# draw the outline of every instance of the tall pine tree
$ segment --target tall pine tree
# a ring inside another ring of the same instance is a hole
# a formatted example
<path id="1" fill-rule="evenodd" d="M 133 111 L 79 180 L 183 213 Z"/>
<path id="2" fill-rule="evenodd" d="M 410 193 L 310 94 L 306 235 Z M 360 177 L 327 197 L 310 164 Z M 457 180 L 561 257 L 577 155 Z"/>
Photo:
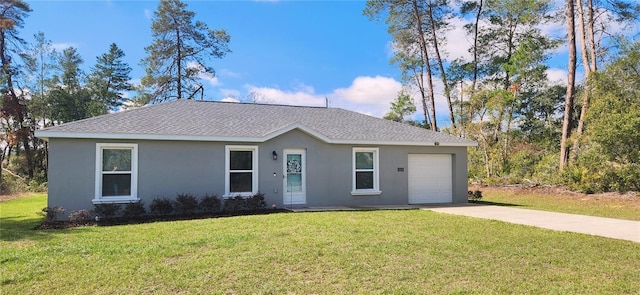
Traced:
<path id="1" fill-rule="evenodd" d="M 52 119 L 60 123 L 68 122 L 82 119 L 106 113 L 105 107 L 95 100 L 92 100 L 90 93 L 84 85 L 84 74 L 80 67 L 84 61 L 73 46 L 63 50 L 62 54 L 59 61 L 59 66 L 63 71 L 61 77 L 54 77 L 57 86 L 50 91 Z"/>
<path id="2" fill-rule="evenodd" d="M 46 38 L 43 32 L 34 33 L 34 41 L 23 56 L 25 67 L 25 82 L 31 96 L 29 103 L 29 110 L 31 113 L 31 118 L 36 121 L 36 125 L 46 127 L 51 124 L 50 115 L 50 107 L 48 97 L 48 92 L 54 85 L 52 78 L 58 67 L 57 63 L 59 55 L 51 41 Z"/>
<path id="3" fill-rule="evenodd" d="M 228 47 L 230 37 L 225 30 L 212 30 L 203 22 L 194 20 L 195 13 L 186 9 L 187 5 L 178 0 L 161 0 L 153 18 L 152 29 L 153 43 L 144 49 L 149 55 L 141 61 L 146 71 L 146 75 L 141 82 L 147 92 L 143 97 L 153 102 L 161 102 L 169 100 L 188 98 L 197 90 L 199 77 L 202 73 L 215 74 L 214 69 L 204 64 L 210 57 L 221 58 L 230 51 Z"/>
<path id="4" fill-rule="evenodd" d="M 22 28 L 24 24 L 24 20 L 28 15 L 31 10 L 29 5 L 25 2 L 20 0 L 4 0 L 0 2 L 0 60 L 1 64 L 0 75 L 0 116 L 4 117 L 11 125 L 8 130 L 16 140 L 15 145 L 17 149 L 19 141 L 22 145 L 26 155 L 28 176 L 33 177 L 33 165 L 31 148 L 29 143 L 32 134 L 26 121 L 28 112 L 24 98 L 15 91 L 17 87 L 14 83 L 19 72 L 19 68 L 16 63 L 18 55 L 26 43 L 18 34 L 18 29 Z M 1 160 L 5 157 L 3 153 Z"/>
<path id="5" fill-rule="evenodd" d="M 129 81 L 130 77 L 131 67 L 122 60 L 126 54 L 113 42 L 109 47 L 109 52 L 97 57 L 97 63 L 93 69 L 88 82 L 88 86 L 95 100 L 103 103 L 107 109 L 115 110 L 126 102 L 126 98 L 123 96 L 123 92 L 132 90 L 132 86 Z"/>

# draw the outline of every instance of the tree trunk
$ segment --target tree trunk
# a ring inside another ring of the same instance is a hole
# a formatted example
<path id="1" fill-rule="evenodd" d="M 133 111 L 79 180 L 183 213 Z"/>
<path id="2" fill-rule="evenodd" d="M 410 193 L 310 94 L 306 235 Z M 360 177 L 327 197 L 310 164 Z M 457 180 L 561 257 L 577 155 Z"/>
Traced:
<path id="1" fill-rule="evenodd" d="M 578 38 L 580 45 L 580 53 L 585 73 L 585 79 L 584 90 L 582 94 L 582 104 L 576 132 L 577 138 L 573 144 L 571 153 L 569 157 L 569 162 L 573 162 L 579 153 L 580 137 L 583 133 L 585 120 L 588 107 L 590 92 L 589 78 L 591 71 L 589 56 L 589 49 L 587 49 L 587 45 L 585 30 L 585 26 L 590 25 L 585 23 L 583 5 L 582 0 L 577 0 L 576 5 L 578 21 L 577 25 L 578 29 Z"/>
<path id="2" fill-rule="evenodd" d="M 566 15 L 568 38 L 569 53 L 568 64 L 568 72 L 566 96 L 565 98 L 564 115 L 560 148 L 560 156 L 559 167 L 562 171 L 568 162 L 569 149 L 568 146 L 568 139 L 570 135 L 570 127 L 571 115 L 573 107 L 573 100 L 575 81 L 576 59 L 575 21 L 574 12 L 574 0 L 566 0 Z"/>
<path id="3" fill-rule="evenodd" d="M 594 16 L 594 11 L 593 0 L 588 0 L 588 17 L 589 19 L 587 28 L 588 30 L 589 42 L 591 57 L 591 72 L 596 72 L 598 68 L 597 65 L 597 57 L 595 37 L 594 30 L 595 21 Z"/>
<path id="4" fill-rule="evenodd" d="M 485 174 L 487 179 L 491 178 L 492 174 L 492 170 L 490 164 L 490 159 L 488 153 L 488 147 L 489 145 L 486 137 L 481 129 L 480 128 L 480 133 L 482 141 L 480 141 L 479 146 L 482 150 L 484 162 Z"/>
<path id="5" fill-rule="evenodd" d="M 441 75 L 440 76 L 444 86 L 444 91 L 447 102 L 449 113 L 452 131 L 455 131 L 456 127 L 455 117 L 454 115 L 451 98 L 451 89 L 448 81 L 439 49 L 435 20 L 434 19 L 432 6 L 432 2 L 433 1 L 429 0 L 428 7 L 428 14 L 431 27 L 431 31 L 433 40 L 433 44 L 436 55 L 436 57 Z"/>
<path id="6" fill-rule="evenodd" d="M 431 129 L 437 132 L 437 126 L 435 108 L 435 98 L 434 94 L 432 74 L 430 65 L 429 60 L 429 55 L 422 21 L 418 6 L 417 0 L 413 0 L 412 3 L 414 15 L 416 22 L 417 29 L 419 37 L 418 39 L 421 52 L 422 59 L 424 64 L 427 76 L 428 91 L 430 100 L 431 108 L 430 110 L 431 114 Z"/>
<path id="7" fill-rule="evenodd" d="M 582 0 L 577 0 L 578 22 L 580 48 L 583 65 L 585 72 L 585 80 L 581 111 L 576 132 L 578 139 L 573 145 L 572 152 L 570 158 L 572 160 L 576 158 L 579 152 L 580 142 L 580 137 L 584 132 L 584 127 L 592 90 L 591 79 L 592 74 L 596 69 L 596 57 L 594 36 L 593 9 L 592 0 L 588 0 L 588 9 L 589 13 L 587 22 L 585 24 L 584 15 L 584 8 Z M 585 26 L 589 33 L 588 37 L 585 32 Z"/>
<path id="8" fill-rule="evenodd" d="M 180 100 L 182 97 L 181 81 L 182 73 L 182 63 L 181 65 L 182 60 L 181 43 L 180 30 L 176 28 L 177 55 L 176 59 L 177 67 L 177 100 Z M 174 24 L 178 27 L 178 23 Z"/>
<path id="9" fill-rule="evenodd" d="M 483 0 L 479 0 L 479 4 L 474 25 L 474 38 L 473 53 L 474 63 L 473 78 L 471 92 L 472 94 L 475 93 L 479 69 L 478 68 L 478 52 L 477 47 L 478 39 L 479 31 L 478 33 L 479 27 L 479 23 L 482 11 L 483 5 Z"/>
<path id="10" fill-rule="evenodd" d="M 424 81 L 423 74 L 424 72 L 421 68 L 420 73 L 414 73 L 414 76 L 420 92 L 421 97 L 421 101 L 423 112 L 424 120 L 424 128 L 427 128 L 427 126 L 430 126 L 430 121 L 431 123 L 430 117 L 428 113 L 428 108 L 426 100 L 426 96 L 424 86 Z"/>
<path id="11" fill-rule="evenodd" d="M 589 59 L 589 49 L 587 49 L 587 43 L 586 39 L 585 26 L 588 26 L 590 24 L 585 24 L 584 19 L 584 11 L 583 7 L 582 0 L 577 0 L 576 4 L 578 15 L 578 31 L 579 35 L 578 35 L 580 43 L 580 48 L 581 56 L 585 73 L 585 77 L 588 77 L 590 73 L 591 67 L 590 65 L 591 63 Z"/>
<path id="12" fill-rule="evenodd" d="M 507 122 L 504 137 L 504 141 L 502 157 L 503 169 L 507 166 L 509 160 L 508 158 L 510 147 L 509 143 L 510 135 L 510 130 L 513 119 L 513 115 L 515 106 L 515 102 L 511 104 L 507 117 Z"/>
<path id="13" fill-rule="evenodd" d="M 0 155 L 0 195 L 3 195 L 4 193 L 3 189 L 2 188 L 2 172 L 4 157 L 4 149 L 2 152 L 2 155 Z"/>

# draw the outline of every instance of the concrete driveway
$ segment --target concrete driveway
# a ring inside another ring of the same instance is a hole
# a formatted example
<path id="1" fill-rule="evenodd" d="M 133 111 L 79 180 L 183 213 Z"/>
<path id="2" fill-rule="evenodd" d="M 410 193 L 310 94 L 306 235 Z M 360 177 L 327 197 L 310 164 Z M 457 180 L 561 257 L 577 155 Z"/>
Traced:
<path id="1" fill-rule="evenodd" d="M 533 226 L 560 231 L 566 231 L 593 235 L 636 242 L 640 244 L 640 221 L 634 221 L 581 215 L 560 213 L 510 207 L 490 205 L 472 204 L 463 204 L 465 205 L 441 206 L 430 206 L 424 209 L 430 210 L 438 212 L 480 218 L 498 220 L 513 223 Z"/>

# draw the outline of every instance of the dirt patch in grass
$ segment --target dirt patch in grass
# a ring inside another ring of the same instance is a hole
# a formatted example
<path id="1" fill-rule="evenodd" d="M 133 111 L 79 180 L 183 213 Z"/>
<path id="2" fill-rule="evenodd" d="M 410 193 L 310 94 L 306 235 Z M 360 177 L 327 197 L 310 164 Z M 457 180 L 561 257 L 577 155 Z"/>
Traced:
<path id="1" fill-rule="evenodd" d="M 17 193 L 15 194 L 8 194 L 0 195 L 0 202 L 2 202 L 14 199 L 28 196 L 34 194 L 32 193 Z"/>
<path id="2" fill-rule="evenodd" d="M 510 192 L 516 195 L 548 195 L 557 198 L 564 198 L 574 200 L 586 201 L 601 200 L 616 200 L 636 202 L 640 206 L 640 193 L 634 192 L 621 193 L 615 192 L 589 194 L 569 190 L 562 186 L 541 186 L 531 187 L 512 185 L 510 186 L 501 186 L 497 187 L 485 186 L 469 186 L 469 190 L 480 190 L 487 193 L 500 192 Z"/>

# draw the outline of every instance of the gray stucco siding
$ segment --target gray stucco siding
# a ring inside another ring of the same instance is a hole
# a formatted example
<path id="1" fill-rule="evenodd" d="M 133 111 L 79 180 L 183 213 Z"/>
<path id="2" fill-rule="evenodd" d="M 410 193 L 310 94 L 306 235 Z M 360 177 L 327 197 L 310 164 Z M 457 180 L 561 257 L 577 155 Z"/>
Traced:
<path id="1" fill-rule="evenodd" d="M 274 150 L 281 156 L 284 149 L 291 148 L 306 149 L 307 196 L 306 194 L 306 206 L 354 206 L 408 204 L 408 154 L 452 154 L 452 202 L 457 203 L 467 202 L 467 154 L 466 147 L 451 147 L 435 146 L 431 147 L 409 146 L 347 145 L 326 144 L 299 130 L 293 130 L 260 145 L 260 190 L 265 193 L 268 202 L 279 206 L 283 203 L 282 184 L 282 161 L 280 157 L 276 162 L 271 158 L 271 154 Z M 381 195 L 357 196 L 351 195 L 352 187 L 352 151 L 353 147 L 370 147 L 379 148 L 379 176 Z M 271 176 L 277 171 L 277 177 Z M 400 173 L 397 168 L 404 168 Z"/>
<path id="2" fill-rule="evenodd" d="M 220 143 L 204 142 L 149 141 L 140 141 L 138 151 L 139 168 L 138 183 L 138 196 L 148 204 L 156 197 L 165 197 L 173 200 L 178 193 L 187 193 L 196 195 L 209 194 L 216 194 L 220 195 L 224 194 L 225 145 Z"/>
<path id="3" fill-rule="evenodd" d="M 224 144 L 207 142 L 145 141 L 116 140 L 62 139 L 51 139 L 50 143 L 49 182 L 49 206 L 60 206 L 66 209 L 66 213 L 83 209 L 92 209 L 95 195 L 95 179 L 96 143 L 138 143 L 138 197 L 148 206 L 154 198 L 166 197 L 173 200 L 178 193 L 189 193 L 197 195 L 201 195 L 206 193 L 222 195 L 224 191 Z"/>
<path id="4" fill-rule="evenodd" d="M 268 205 L 283 206 L 283 150 L 288 149 L 304 149 L 306 153 L 306 206 L 355 206 L 408 204 L 408 154 L 424 154 L 435 153 L 452 155 L 453 203 L 467 202 L 467 160 L 466 147 L 422 146 L 370 146 L 326 143 L 300 130 L 293 130 L 262 143 L 142 140 L 107 140 L 51 138 L 49 154 L 49 206 L 60 206 L 66 209 L 66 213 L 83 209 L 92 209 L 95 190 L 96 143 L 138 143 L 138 197 L 148 206 L 155 197 L 175 198 L 177 193 L 190 193 L 196 195 L 210 194 L 225 195 L 225 145 L 253 145 L 259 147 L 258 160 L 259 175 L 258 188 L 264 194 Z M 352 196 L 352 151 L 353 147 L 374 147 L 379 149 L 379 179 L 380 195 L 364 196 Z M 273 150 L 279 155 L 277 161 L 272 158 Z"/>
<path id="5" fill-rule="evenodd" d="M 95 190 L 94 184 L 95 180 L 95 142 L 91 141 L 60 139 L 51 139 L 49 143 L 48 174 L 48 207 L 60 206 L 64 208 L 67 214 L 73 211 L 84 209 L 92 209 L 93 205 L 91 200 L 94 198 Z"/>

